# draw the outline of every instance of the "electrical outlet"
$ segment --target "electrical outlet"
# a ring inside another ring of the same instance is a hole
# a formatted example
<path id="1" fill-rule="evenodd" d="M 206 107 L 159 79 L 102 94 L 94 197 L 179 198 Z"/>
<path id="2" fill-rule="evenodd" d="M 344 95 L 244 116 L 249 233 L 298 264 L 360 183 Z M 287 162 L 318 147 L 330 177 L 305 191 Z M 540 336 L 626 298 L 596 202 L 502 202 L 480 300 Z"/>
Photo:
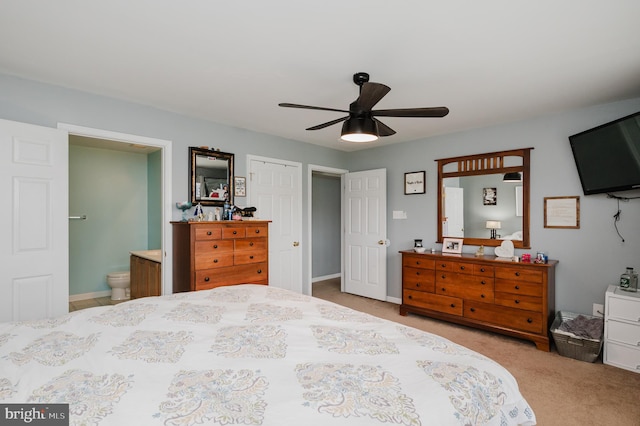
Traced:
<path id="1" fill-rule="evenodd" d="M 604 308 L 602 304 L 593 303 L 593 316 L 599 317 L 603 317 L 604 315 Z"/>

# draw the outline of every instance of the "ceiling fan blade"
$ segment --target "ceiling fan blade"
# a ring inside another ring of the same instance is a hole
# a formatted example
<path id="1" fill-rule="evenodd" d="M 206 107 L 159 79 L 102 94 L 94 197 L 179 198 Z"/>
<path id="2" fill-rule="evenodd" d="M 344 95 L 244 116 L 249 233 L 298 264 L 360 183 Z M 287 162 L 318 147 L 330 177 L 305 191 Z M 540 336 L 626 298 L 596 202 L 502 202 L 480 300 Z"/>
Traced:
<path id="1" fill-rule="evenodd" d="M 379 120 L 375 118 L 372 119 L 377 123 L 378 129 L 378 133 L 379 137 L 390 136 L 396 133 L 395 131 L 385 124 L 383 123 Z"/>
<path id="2" fill-rule="evenodd" d="M 294 108 L 309 109 L 315 110 L 332 111 L 338 112 L 349 113 L 349 111 L 345 110 L 329 108 L 312 106 L 303 105 L 288 103 L 280 103 L 279 106 L 282 107 Z"/>
<path id="3" fill-rule="evenodd" d="M 325 128 L 335 124 L 337 124 L 346 120 L 350 117 L 346 116 L 341 118 L 334 120 L 321 124 L 305 129 L 308 130 L 317 130 Z"/>
<path id="4" fill-rule="evenodd" d="M 373 106 L 379 102 L 391 89 L 387 86 L 383 84 L 370 82 L 367 82 L 362 85 L 360 95 L 358 99 L 354 103 L 356 108 L 367 111 L 370 111 Z"/>
<path id="5" fill-rule="evenodd" d="M 399 109 L 395 109 L 379 110 L 371 111 L 372 116 L 402 117 L 444 117 L 449 113 L 449 109 L 446 107 L 429 107 L 425 108 L 417 108 Z"/>

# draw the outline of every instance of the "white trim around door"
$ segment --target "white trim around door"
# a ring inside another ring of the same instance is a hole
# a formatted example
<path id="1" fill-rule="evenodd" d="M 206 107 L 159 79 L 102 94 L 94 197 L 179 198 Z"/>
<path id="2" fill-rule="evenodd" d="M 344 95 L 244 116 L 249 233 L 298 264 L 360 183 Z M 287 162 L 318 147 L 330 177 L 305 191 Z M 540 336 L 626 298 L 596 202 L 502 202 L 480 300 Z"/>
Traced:
<path id="1" fill-rule="evenodd" d="M 172 156 L 172 141 L 154 138 L 80 126 L 64 123 L 58 123 L 58 128 L 66 130 L 70 134 L 81 136 L 131 143 L 142 145 L 158 147 L 162 150 L 162 245 L 163 252 L 162 273 L 162 295 L 172 294 L 173 290 L 172 283 L 172 232 L 170 223 L 172 218 L 172 164 L 171 160 Z"/>

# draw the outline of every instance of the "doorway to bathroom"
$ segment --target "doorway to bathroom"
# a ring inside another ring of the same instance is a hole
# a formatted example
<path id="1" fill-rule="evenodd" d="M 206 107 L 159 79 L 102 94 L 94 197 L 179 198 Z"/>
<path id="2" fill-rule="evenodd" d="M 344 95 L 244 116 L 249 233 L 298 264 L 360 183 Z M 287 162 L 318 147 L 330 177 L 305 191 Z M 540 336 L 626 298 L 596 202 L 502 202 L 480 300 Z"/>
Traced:
<path id="1" fill-rule="evenodd" d="M 171 210 L 163 201 L 170 190 L 170 181 L 166 176 L 168 157 L 166 150 L 171 147 L 169 142 L 70 126 L 69 133 L 69 302 L 110 296 L 111 290 L 105 277 L 110 273 L 129 270 L 130 251 L 161 249 L 170 246 L 164 224 L 170 221 Z M 163 271 L 163 294 L 168 275 Z M 162 255 L 164 271 L 167 258 Z"/>

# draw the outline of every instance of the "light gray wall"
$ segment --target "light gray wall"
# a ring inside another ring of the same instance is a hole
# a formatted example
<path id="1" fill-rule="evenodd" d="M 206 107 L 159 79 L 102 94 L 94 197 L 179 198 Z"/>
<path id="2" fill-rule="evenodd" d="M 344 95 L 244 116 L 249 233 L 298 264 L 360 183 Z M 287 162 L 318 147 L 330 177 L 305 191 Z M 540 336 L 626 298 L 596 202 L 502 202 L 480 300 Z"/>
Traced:
<path id="1" fill-rule="evenodd" d="M 81 126 L 172 141 L 172 198 L 175 202 L 189 199 L 189 171 L 188 146 L 205 146 L 218 148 L 224 152 L 235 153 L 235 175 L 246 176 L 246 158 L 248 154 L 292 161 L 302 163 L 303 217 L 307 217 L 307 168 L 309 163 L 334 168 L 346 169 L 347 159 L 343 152 L 232 127 L 164 111 L 150 107 L 6 75 L 0 73 L 0 118 L 56 128 L 59 122 Z M 302 259 L 308 258 L 308 248 L 304 236 L 308 235 L 306 221 L 302 223 Z M 176 209 L 173 213 L 173 220 L 180 220 L 181 212 Z M 303 264 L 303 277 L 309 276 L 307 264 Z M 245 198 L 238 198 L 237 204 L 244 207 Z"/>
<path id="2" fill-rule="evenodd" d="M 312 180 L 312 247 L 313 251 L 312 266 L 312 278 L 322 277 L 341 273 L 341 231 L 340 227 L 341 209 L 341 180 L 339 176 L 329 176 L 318 173 L 313 173 Z"/>
<path id="3" fill-rule="evenodd" d="M 640 110 L 640 97 L 635 99 L 550 115 L 529 120 L 470 131 L 434 137 L 424 140 L 371 149 L 348 154 L 350 171 L 387 167 L 388 191 L 388 233 L 391 244 L 388 250 L 388 296 L 401 297 L 401 258 L 397 251 L 412 248 L 414 238 L 423 238 L 425 247 L 436 246 L 437 198 L 436 182 L 437 174 L 435 159 L 529 147 L 533 147 L 531 158 L 531 250 L 516 250 L 516 253 L 546 251 L 550 258 L 560 260 L 556 272 L 556 309 L 591 314 L 593 303 L 603 303 L 606 286 L 616 283 L 626 266 L 640 267 L 640 200 L 620 203 L 622 214 L 618 226 L 626 242 L 621 241 L 614 228 L 613 218 L 619 204 L 605 195 L 583 195 L 568 140 L 568 136 Z M 543 226 L 543 197 L 580 195 L 580 229 L 548 229 Z M 406 171 L 427 170 L 427 194 L 403 196 L 403 176 Z M 393 210 L 407 211 L 407 220 L 391 220 Z M 639 196 L 640 191 L 620 193 L 627 196 Z M 463 251 L 473 253 L 477 247 L 465 247 Z"/>

